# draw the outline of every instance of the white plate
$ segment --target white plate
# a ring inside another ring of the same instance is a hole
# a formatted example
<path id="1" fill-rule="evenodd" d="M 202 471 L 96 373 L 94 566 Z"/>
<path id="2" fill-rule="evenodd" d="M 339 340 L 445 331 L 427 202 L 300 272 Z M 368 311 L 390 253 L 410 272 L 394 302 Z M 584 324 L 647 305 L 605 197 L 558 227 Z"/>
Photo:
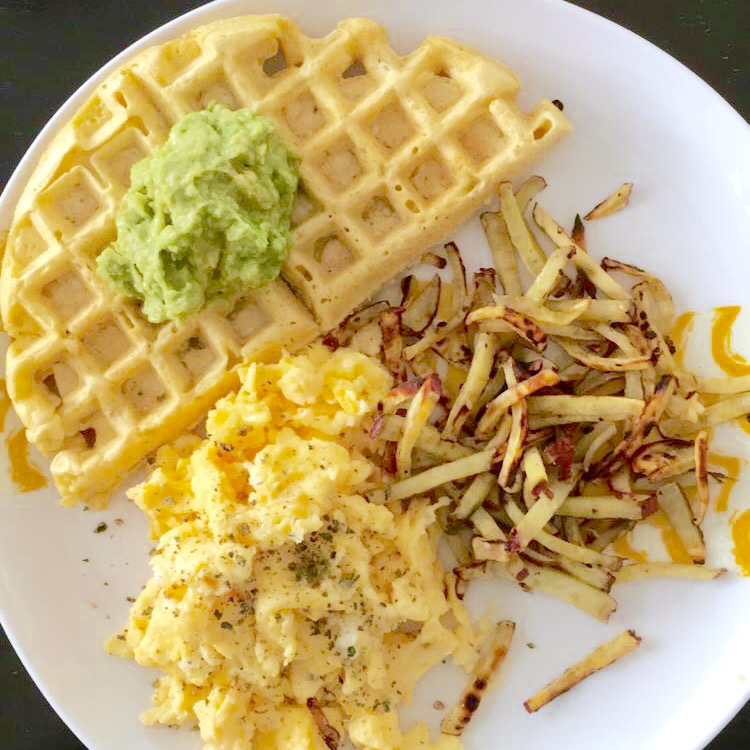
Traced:
<path id="1" fill-rule="evenodd" d="M 542 203 L 563 221 L 590 207 L 626 178 L 637 184 L 630 209 L 590 228 L 590 244 L 597 255 L 609 254 L 648 267 L 668 282 L 680 307 L 705 310 L 715 305 L 747 302 L 750 273 L 750 135 L 747 125 L 723 100 L 680 64 L 638 37 L 594 15 L 557 0 L 413 0 L 406 2 L 271 0 L 226 0 L 198 9 L 142 39 L 95 75 L 64 105 L 35 142 L 5 190 L 0 209 L 0 226 L 9 224 L 13 205 L 38 156 L 58 127 L 67 120 L 110 70 L 136 51 L 216 19 L 245 13 L 278 11 L 298 19 L 309 34 L 325 34 L 340 18 L 367 15 L 387 25 L 396 49 L 407 52 L 429 33 L 445 34 L 471 44 L 509 64 L 521 76 L 525 106 L 542 96 L 563 99 L 576 132 L 538 168 L 551 182 Z M 689 750 L 703 747 L 745 702 L 750 692 L 750 580 L 727 579 L 711 584 L 659 581 L 625 585 L 615 592 L 621 606 L 606 627 L 557 602 L 500 584 L 488 591 L 497 615 L 518 621 L 518 636 L 501 686 L 489 697 L 465 737 L 468 750 L 520 743 L 532 748 L 633 750 Z M 125 621 L 127 600 L 147 578 L 146 523 L 121 495 L 101 514 L 58 508 L 53 490 L 17 495 L 7 482 L 0 499 L 0 613 L 7 633 L 45 696 L 90 750 L 162 750 L 199 747 L 197 734 L 140 727 L 137 714 L 148 706 L 153 672 L 105 655 L 100 644 Z M 645 639 L 637 652 L 532 717 L 525 714 L 521 702 L 572 661 L 625 627 L 634 627 Z M 410 714 L 431 715 L 434 698 L 450 699 L 449 682 L 430 678 L 422 699 Z M 715 549 L 727 551 L 728 513 L 713 519 Z M 458 233 L 464 251 L 481 238 L 471 226 Z M 92 533 L 101 520 L 110 524 L 107 533 Z M 725 435 L 731 449 L 737 436 L 736 432 Z"/>

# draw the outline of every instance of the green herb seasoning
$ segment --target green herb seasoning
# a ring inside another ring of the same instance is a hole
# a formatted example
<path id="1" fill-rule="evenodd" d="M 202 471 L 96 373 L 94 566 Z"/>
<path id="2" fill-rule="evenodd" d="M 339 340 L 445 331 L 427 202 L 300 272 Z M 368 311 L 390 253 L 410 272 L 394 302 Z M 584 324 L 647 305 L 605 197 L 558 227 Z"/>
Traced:
<path id="1" fill-rule="evenodd" d="M 295 560 L 289 564 L 288 568 L 294 572 L 297 580 L 302 580 L 314 587 L 318 587 L 328 574 L 330 566 L 328 556 L 325 550 L 319 548 L 308 542 L 302 542 L 294 546 Z"/>

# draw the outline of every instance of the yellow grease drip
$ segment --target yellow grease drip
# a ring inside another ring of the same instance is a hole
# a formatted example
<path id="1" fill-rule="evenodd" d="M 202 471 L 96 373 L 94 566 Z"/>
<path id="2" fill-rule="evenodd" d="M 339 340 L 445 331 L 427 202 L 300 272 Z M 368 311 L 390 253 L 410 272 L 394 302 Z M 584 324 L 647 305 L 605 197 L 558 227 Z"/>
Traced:
<path id="1" fill-rule="evenodd" d="M 750 364 L 739 354 L 733 351 L 731 345 L 731 333 L 733 325 L 741 310 L 740 306 L 716 307 L 712 326 L 711 339 L 711 349 L 713 358 L 717 365 L 727 374 L 734 377 L 750 375 Z"/>
<path id="2" fill-rule="evenodd" d="M 737 482 L 740 470 L 740 459 L 736 457 L 726 456 L 712 452 L 708 454 L 709 463 L 719 467 L 727 478 L 719 485 L 719 491 L 716 497 L 715 504 L 715 510 L 718 512 L 727 512 L 730 495 L 733 488 Z"/>
<path id="3" fill-rule="evenodd" d="M 26 435 L 25 430 L 21 428 L 9 434 L 6 439 L 6 443 L 10 465 L 11 478 L 13 482 L 21 492 L 30 492 L 47 486 L 47 479 L 29 456 L 29 445 Z"/>
<path id="4" fill-rule="evenodd" d="M 733 552 L 737 563 L 744 575 L 750 576 L 750 509 L 748 509 L 734 520 L 732 527 L 732 534 L 734 545 Z"/>
<path id="5" fill-rule="evenodd" d="M 692 564 L 692 560 L 680 539 L 672 527 L 666 515 L 662 510 L 658 510 L 646 518 L 643 522 L 648 524 L 660 532 L 661 539 L 669 559 L 675 563 Z M 649 561 L 647 553 L 632 546 L 632 535 L 628 534 L 614 542 L 612 549 L 618 555 L 639 563 L 644 563 Z"/>
<path id="6" fill-rule="evenodd" d="M 750 435 L 750 422 L 747 417 L 741 417 L 735 420 L 734 419 L 734 424 L 749 435 Z"/>
<path id="7" fill-rule="evenodd" d="M 674 359 L 676 364 L 679 369 L 684 369 L 684 364 L 683 360 L 686 349 L 687 340 L 691 332 L 695 316 L 695 312 L 685 312 L 678 317 L 674 324 L 670 335 L 676 348 Z"/>
<path id="8" fill-rule="evenodd" d="M 0 433 L 5 429 L 5 422 L 11 403 L 10 399 L 7 392 L 6 383 L 5 379 L 0 378 Z"/>
<path id="9" fill-rule="evenodd" d="M 647 518 L 645 522 L 660 531 L 662 540 L 668 555 L 672 562 L 677 563 L 691 564 L 692 560 L 680 539 L 671 525 L 665 513 L 660 508 Z"/>
<path id="10" fill-rule="evenodd" d="M 612 548 L 616 555 L 629 559 L 637 563 L 644 563 L 648 561 L 646 554 L 642 551 L 636 549 L 631 545 L 630 534 L 622 537 L 615 542 Z"/>

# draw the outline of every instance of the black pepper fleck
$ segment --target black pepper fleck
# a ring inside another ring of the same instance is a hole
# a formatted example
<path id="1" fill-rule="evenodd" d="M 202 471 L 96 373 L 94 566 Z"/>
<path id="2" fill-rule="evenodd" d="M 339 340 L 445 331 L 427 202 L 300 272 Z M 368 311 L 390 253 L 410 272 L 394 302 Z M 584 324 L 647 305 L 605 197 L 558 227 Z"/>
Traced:
<path id="1" fill-rule="evenodd" d="M 480 701 L 479 697 L 472 693 L 469 693 L 466 698 L 464 704 L 468 711 L 472 712 L 476 711 L 479 705 Z"/>

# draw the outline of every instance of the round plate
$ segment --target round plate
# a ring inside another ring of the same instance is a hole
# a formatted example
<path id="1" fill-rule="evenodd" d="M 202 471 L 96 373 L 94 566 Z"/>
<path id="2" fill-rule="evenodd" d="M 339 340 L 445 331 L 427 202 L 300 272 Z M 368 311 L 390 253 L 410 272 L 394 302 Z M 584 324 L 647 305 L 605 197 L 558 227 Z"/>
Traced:
<path id="1" fill-rule="evenodd" d="M 541 96 L 563 99 L 575 132 L 537 168 L 550 182 L 541 203 L 565 224 L 628 179 L 636 185 L 629 209 L 591 227 L 587 239 L 595 256 L 609 255 L 650 268 L 672 288 L 679 308 L 701 310 L 745 300 L 750 269 L 750 130 L 723 100 L 679 63 L 638 37 L 594 15 L 558 0 L 477 0 L 374 3 L 370 0 L 339 0 L 312 4 L 303 0 L 221 0 L 179 18 L 138 42 L 96 74 L 64 105 L 33 144 L 5 190 L 0 207 L 0 227 L 9 225 L 16 199 L 46 144 L 111 70 L 133 53 L 215 19 L 256 12 L 278 12 L 297 19 L 309 35 L 325 34 L 344 17 L 369 16 L 387 25 L 396 50 L 408 52 L 427 34 L 444 34 L 472 45 L 510 65 L 523 82 L 522 102 L 527 108 Z M 704 747 L 750 695 L 750 580 L 727 577 L 709 584 L 655 580 L 614 588 L 620 606 L 607 627 L 552 599 L 526 594 L 503 581 L 476 590 L 471 605 L 478 610 L 490 605 L 495 616 L 517 621 L 517 636 L 500 685 L 491 692 L 464 737 L 468 750 L 495 746 L 497 739 L 559 750 L 592 750 L 605 744 L 611 750 L 690 750 Z M 145 519 L 117 492 L 108 511 L 95 513 L 60 508 L 52 488 L 25 496 L 4 488 L 0 502 L 0 611 L 4 626 L 23 661 L 51 704 L 90 750 L 175 750 L 201 747 L 196 733 L 141 727 L 137 715 L 148 706 L 155 672 L 104 654 L 101 643 L 126 620 L 128 600 L 147 579 L 148 542 Z M 639 650 L 534 715 L 526 715 L 522 702 L 564 668 L 627 626 L 645 638 Z M 405 721 L 417 715 L 435 718 L 433 700 L 450 701 L 461 679 L 452 673 L 443 680 L 428 678 Z M 710 542 L 720 554 L 729 548 L 728 520 L 743 493 L 736 488 L 729 513 L 712 517 Z M 464 226 L 456 235 L 465 254 L 483 241 L 475 226 Z M 724 434 L 724 448 L 750 455 L 736 431 Z M 93 533 L 103 520 L 108 530 Z"/>

